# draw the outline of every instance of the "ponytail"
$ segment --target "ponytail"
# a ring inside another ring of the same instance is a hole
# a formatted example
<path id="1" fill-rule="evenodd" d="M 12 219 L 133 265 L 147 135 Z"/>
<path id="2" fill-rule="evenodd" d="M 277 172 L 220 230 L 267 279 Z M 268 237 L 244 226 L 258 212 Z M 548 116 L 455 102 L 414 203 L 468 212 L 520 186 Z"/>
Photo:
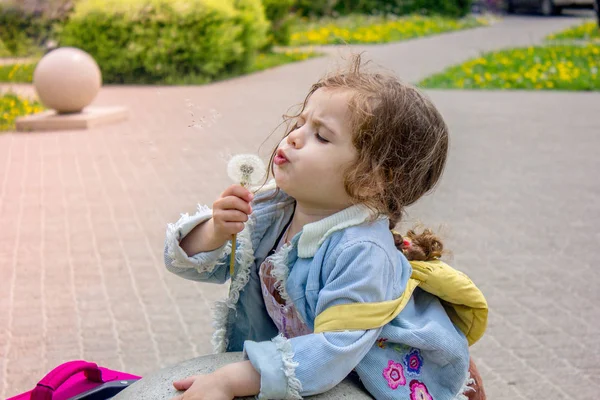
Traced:
<path id="1" fill-rule="evenodd" d="M 430 261 L 438 259 L 442 256 L 443 250 L 443 244 L 439 237 L 434 234 L 432 230 L 428 229 L 424 229 L 421 233 L 417 233 L 413 228 L 406 233 L 404 237 L 398 232 L 394 230 L 391 230 L 394 238 L 395 245 L 406 257 L 410 261 Z"/>

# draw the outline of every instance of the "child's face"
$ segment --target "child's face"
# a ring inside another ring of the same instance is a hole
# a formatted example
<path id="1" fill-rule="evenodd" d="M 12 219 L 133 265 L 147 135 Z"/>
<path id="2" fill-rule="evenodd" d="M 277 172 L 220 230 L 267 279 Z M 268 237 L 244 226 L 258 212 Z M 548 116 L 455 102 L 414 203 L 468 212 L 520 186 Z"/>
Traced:
<path id="1" fill-rule="evenodd" d="M 357 152 L 352 142 L 352 137 L 348 104 L 351 92 L 321 88 L 313 93 L 297 123 L 298 127 L 280 142 L 274 162 L 274 174 L 277 185 L 288 194 L 308 207 L 342 210 L 351 205 L 352 201 L 345 191 L 343 175 L 345 168 L 357 158 Z"/>

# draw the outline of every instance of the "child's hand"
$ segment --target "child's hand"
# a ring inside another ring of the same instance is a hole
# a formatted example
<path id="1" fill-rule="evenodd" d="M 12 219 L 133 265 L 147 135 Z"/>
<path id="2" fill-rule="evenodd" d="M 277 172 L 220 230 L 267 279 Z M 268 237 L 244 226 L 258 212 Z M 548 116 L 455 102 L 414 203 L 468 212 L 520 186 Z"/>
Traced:
<path id="1" fill-rule="evenodd" d="M 253 211 L 249 203 L 254 197 L 252 193 L 240 185 L 232 185 L 224 191 L 220 197 L 213 204 L 213 216 L 205 223 L 199 225 L 195 228 L 185 237 L 181 240 L 180 245 L 184 252 L 190 257 L 197 253 L 211 251 L 216 249 L 222 246 L 236 234 L 243 230 L 244 224 L 248 219 L 248 215 Z"/>
<path id="2" fill-rule="evenodd" d="M 170 400 L 231 400 L 235 397 L 232 392 L 222 380 L 217 378 L 214 374 L 210 374 L 206 375 L 199 375 L 190 377 L 173 383 L 174 387 L 178 390 L 186 392 L 175 397 Z"/>
<path id="3" fill-rule="evenodd" d="M 217 200 L 213 204 L 213 224 L 215 237 L 225 240 L 229 239 L 232 235 L 241 232 L 244 228 L 244 223 L 248 220 L 248 216 L 252 211 L 250 203 L 254 196 L 250 191 L 240 185 L 236 184 L 231 186 L 225 190 Z"/>
<path id="4" fill-rule="evenodd" d="M 178 390 L 184 390 L 186 392 L 170 400 L 230 400 L 237 397 L 253 396 L 259 394 L 261 378 L 259 374 L 249 361 L 243 361 L 226 365 L 209 374 L 193 376 L 173 383 L 174 387 Z"/>

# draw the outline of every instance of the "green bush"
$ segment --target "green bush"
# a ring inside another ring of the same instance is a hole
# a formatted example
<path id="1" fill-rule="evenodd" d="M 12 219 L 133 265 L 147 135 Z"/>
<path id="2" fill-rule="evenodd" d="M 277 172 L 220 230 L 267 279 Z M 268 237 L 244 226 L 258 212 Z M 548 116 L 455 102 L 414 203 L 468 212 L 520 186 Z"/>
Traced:
<path id="1" fill-rule="evenodd" d="M 14 5 L 8 4 L 4 5 L 0 4 L 0 40 L 9 55 L 14 56 L 26 56 L 35 53 L 37 48 L 41 47 L 45 41 L 49 38 L 53 30 L 53 26 L 56 21 L 40 16 L 35 15 Z"/>
<path id="2" fill-rule="evenodd" d="M 90 53 L 97 61 L 102 71 L 104 83 L 169 83 L 181 80 L 185 76 L 194 76 L 197 81 L 210 81 L 221 76 L 242 73 L 249 68 L 257 52 L 266 43 L 268 26 L 260 0 L 80 0 L 76 4 L 74 13 L 60 33 L 60 45 L 78 47 Z"/>
<path id="3" fill-rule="evenodd" d="M 324 1 L 316 0 L 295 0 L 294 9 L 303 16 L 323 16 L 346 15 L 355 13 L 370 14 L 391 14 L 402 15 L 415 13 L 432 14 L 436 14 L 455 17 L 461 17 L 469 13 L 471 8 L 472 0 L 328 0 Z"/>
<path id="4" fill-rule="evenodd" d="M 398 5 L 403 3 L 411 6 L 416 1 L 388 0 L 339 0 L 333 9 L 341 15 L 345 15 L 353 13 L 374 14 L 394 14 L 398 15 L 402 14 L 401 7 Z"/>
<path id="5" fill-rule="evenodd" d="M 8 57 L 12 56 L 12 52 L 9 51 L 4 44 L 1 38 L 0 39 L 0 57 Z"/>
<path id="6" fill-rule="evenodd" d="M 269 48 L 275 45 L 288 45 L 290 40 L 292 24 L 295 16 L 290 12 L 295 0 L 263 0 L 263 4 L 266 16 L 270 23 L 270 27 L 267 48 Z"/>
<path id="7" fill-rule="evenodd" d="M 315 17 L 332 16 L 334 9 L 340 1 L 338 0 L 294 0 L 293 10 L 302 16 Z"/>
<path id="8" fill-rule="evenodd" d="M 317 57 L 322 55 L 311 50 L 289 49 L 282 52 L 261 52 L 255 59 L 245 72 L 250 73 L 267 69 L 288 63 L 306 60 L 310 58 Z M 8 82 L 15 83 L 32 83 L 33 75 L 36 66 L 35 62 L 34 63 L 18 64 L 0 65 L 0 83 Z M 206 78 L 192 75 L 187 75 L 178 77 L 171 77 L 168 83 L 176 85 L 194 85 L 206 83 Z M 235 76 L 234 74 L 220 76 L 220 78 L 229 78 Z"/>

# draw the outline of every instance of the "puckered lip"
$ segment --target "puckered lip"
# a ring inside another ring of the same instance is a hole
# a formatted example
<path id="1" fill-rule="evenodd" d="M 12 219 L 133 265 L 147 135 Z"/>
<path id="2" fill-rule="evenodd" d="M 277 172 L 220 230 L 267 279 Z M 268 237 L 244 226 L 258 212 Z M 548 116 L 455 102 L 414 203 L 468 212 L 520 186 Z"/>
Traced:
<path id="1" fill-rule="evenodd" d="M 276 153 L 276 156 L 284 159 L 289 162 L 289 160 L 286 155 L 284 151 L 282 149 L 278 149 Z"/>

